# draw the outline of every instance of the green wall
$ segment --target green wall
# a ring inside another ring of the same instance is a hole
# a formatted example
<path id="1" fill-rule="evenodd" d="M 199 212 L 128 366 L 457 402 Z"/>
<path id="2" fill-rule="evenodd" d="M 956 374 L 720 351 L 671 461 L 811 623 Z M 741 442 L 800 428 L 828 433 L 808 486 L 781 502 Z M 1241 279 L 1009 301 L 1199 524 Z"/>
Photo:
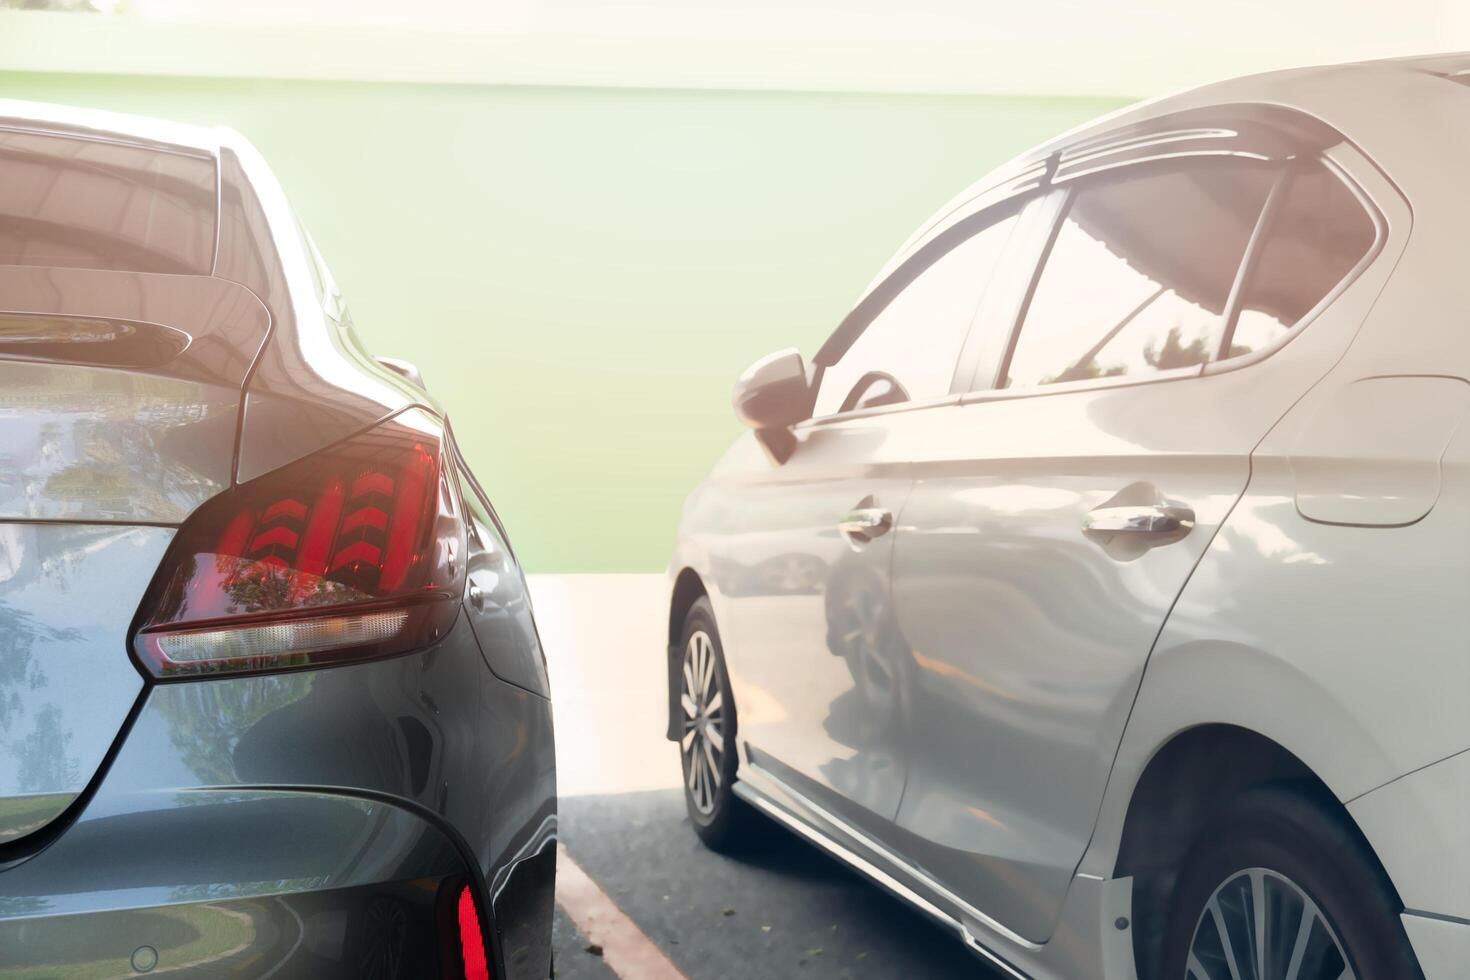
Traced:
<path id="1" fill-rule="evenodd" d="M 0 96 L 68 103 L 234 127 L 251 139 L 272 163 L 331 266 L 373 351 L 413 359 L 450 411 L 461 441 L 532 571 L 639 571 L 664 567 L 683 496 L 739 430 L 728 406 L 729 385 L 750 360 L 792 344 L 810 355 L 885 259 L 933 210 L 992 166 L 1032 144 L 1119 104 L 1114 100 L 483 87 L 0 73 Z"/>

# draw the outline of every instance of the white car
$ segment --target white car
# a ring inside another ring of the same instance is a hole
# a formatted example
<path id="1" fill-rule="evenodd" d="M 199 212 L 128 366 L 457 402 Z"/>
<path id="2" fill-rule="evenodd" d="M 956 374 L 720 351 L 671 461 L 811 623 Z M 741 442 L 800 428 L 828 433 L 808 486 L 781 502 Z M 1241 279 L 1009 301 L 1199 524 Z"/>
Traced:
<path id="1" fill-rule="evenodd" d="M 794 350 L 760 360 L 735 386 L 736 411 L 750 427 L 687 500 L 671 566 L 669 737 L 680 742 L 690 816 L 706 843 L 726 849 L 768 816 L 796 830 L 944 923 L 1008 976 L 1157 980 L 1462 980 L 1470 975 L 1470 426 L 1470 54 L 1283 72 L 1216 85 L 1126 110 L 1027 153 L 955 199 L 901 249 L 807 366 Z"/>

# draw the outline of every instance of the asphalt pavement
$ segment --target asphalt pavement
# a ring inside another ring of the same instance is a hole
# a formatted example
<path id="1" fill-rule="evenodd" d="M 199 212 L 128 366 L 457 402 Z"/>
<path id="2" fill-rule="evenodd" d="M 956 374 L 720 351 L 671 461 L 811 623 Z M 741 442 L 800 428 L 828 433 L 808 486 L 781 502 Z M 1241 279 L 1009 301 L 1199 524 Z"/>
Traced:
<path id="1" fill-rule="evenodd" d="M 561 829 L 567 852 L 689 980 L 747 980 L 792 977 L 839 980 L 870 978 L 970 978 L 988 980 L 999 976 L 949 932 L 775 823 L 763 840 L 738 857 L 723 857 L 702 847 L 690 826 L 679 790 L 567 798 L 562 804 Z M 574 980 L 608 980 L 615 975 L 563 915 L 556 941 L 557 976 Z"/>
<path id="2" fill-rule="evenodd" d="M 700 845 L 684 810 L 677 749 L 663 737 L 666 674 L 663 661 L 665 584 L 659 575 L 534 576 L 531 585 L 551 676 L 557 728 L 561 840 L 567 857 L 591 879 L 579 896 L 561 887 L 580 878 L 562 868 L 555 936 L 556 976 L 562 980 L 776 980 L 789 977 L 816 980 L 1000 979 L 998 974 L 962 944 L 958 937 L 776 823 L 746 851 L 735 857 L 717 855 Z M 586 890 L 601 890 L 588 913 Z"/>

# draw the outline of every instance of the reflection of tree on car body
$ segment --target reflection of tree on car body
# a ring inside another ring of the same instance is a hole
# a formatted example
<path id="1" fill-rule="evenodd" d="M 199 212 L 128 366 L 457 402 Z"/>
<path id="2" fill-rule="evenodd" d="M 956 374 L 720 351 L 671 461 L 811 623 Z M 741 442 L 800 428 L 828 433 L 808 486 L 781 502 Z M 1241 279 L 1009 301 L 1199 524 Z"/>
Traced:
<path id="1" fill-rule="evenodd" d="M 852 687 L 832 701 L 822 726 L 835 742 L 853 749 L 851 757 L 835 757 L 821 765 L 830 784 L 848 798 L 871 809 L 880 805 L 883 789 L 902 777 L 903 771 L 898 751 L 912 723 L 913 656 L 899 629 L 889 600 L 887 580 L 853 553 L 838 560 L 824 590 L 827 624 L 827 646 L 833 655 L 843 660 L 852 677 Z"/>

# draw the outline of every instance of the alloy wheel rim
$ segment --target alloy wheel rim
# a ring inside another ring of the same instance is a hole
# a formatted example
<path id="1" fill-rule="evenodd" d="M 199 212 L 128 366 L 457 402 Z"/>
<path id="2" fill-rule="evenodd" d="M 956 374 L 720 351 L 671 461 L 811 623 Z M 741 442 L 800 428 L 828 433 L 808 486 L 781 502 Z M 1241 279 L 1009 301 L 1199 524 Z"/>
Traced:
<path id="1" fill-rule="evenodd" d="M 1330 922 L 1313 898 L 1287 876 L 1267 869 L 1253 868 L 1236 873 L 1215 889 L 1195 925 L 1186 966 L 1185 980 L 1357 980 L 1345 950 Z"/>
<path id="2" fill-rule="evenodd" d="M 696 631 L 690 636 L 684 653 L 680 701 L 683 713 L 683 732 L 681 744 L 687 793 L 697 812 L 703 816 L 710 816 L 716 808 L 717 796 L 722 784 L 722 764 L 724 760 L 724 697 L 711 638 L 703 631 Z"/>

